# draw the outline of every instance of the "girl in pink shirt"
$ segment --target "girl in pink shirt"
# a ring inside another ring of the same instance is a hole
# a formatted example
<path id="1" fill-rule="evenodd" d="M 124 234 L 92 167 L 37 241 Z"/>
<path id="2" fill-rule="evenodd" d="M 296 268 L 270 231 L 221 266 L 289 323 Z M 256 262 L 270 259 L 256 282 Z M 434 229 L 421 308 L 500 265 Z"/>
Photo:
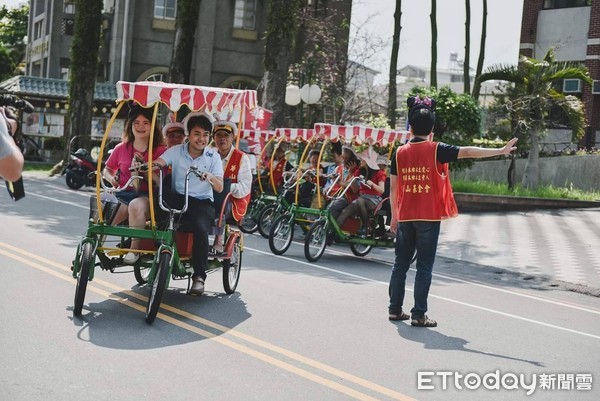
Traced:
<path id="1" fill-rule="evenodd" d="M 161 131 L 157 127 L 151 132 L 152 109 L 146 109 L 136 105 L 130 108 L 122 142 L 116 146 L 108 159 L 102 176 L 115 187 L 123 187 L 132 175 L 129 168 L 148 161 L 148 155 L 150 135 L 153 135 L 153 160 L 157 159 L 166 149 Z M 150 213 L 148 195 L 148 184 L 145 179 L 142 181 L 136 181 L 124 190 L 115 194 L 121 204 L 112 224 L 116 225 L 128 218 L 130 228 L 144 228 Z M 129 252 L 124 258 L 124 263 L 133 264 L 139 259 L 139 253 Z M 131 249 L 139 249 L 139 239 L 132 239 Z M 146 176 L 145 172 L 137 175 Z"/>

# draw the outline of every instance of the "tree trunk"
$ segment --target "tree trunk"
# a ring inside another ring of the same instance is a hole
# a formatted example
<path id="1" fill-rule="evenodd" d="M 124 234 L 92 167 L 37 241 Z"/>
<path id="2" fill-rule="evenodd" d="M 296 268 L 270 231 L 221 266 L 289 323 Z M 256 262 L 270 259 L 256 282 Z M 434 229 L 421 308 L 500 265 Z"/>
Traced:
<path id="1" fill-rule="evenodd" d="M 76 11 L 75 15 L 74 36 L 70 51 L 71 58 L 69 88 L 69 104 L 70 134 L 65 146 L 64 161 L 68 162 L 69 158 L 68 145 L 71 139 L 77 135 L 77 146 L 90 151 L 92 118 L 93 98 L 95 88 L 98 60 L 101 26 L 101 16 L 103 5 L 103 0 L 75 0 L 75 7 Z"/>
<path id="2" fill-rule="evenodd" d="M 540 132 L 535 129 L 530 132 L 530 149 L 528 158 L 526 163 L 523 177 L 522 182 L 522 186 L 525 188 L 529 188 L 533 189 L 537 188 L 539 181 L 539 144 Z"/>
<path id="3" fill-rule="evenodd" d="M 466 0 L 465 4 L 466 6 L 465 34 L 465 50 L 463 68 L 464 90 L 464 94 L 470 94 L 470 56 L 470 31 L 471 15 L 470 0 Z"/>
<path id="4" fill-rule="evenodd" d="M 199 19 L 201 0 L 177 0 L 177 16 L 175 25 L 176 29 L 174 39 L 172 55 L 169 71 L 168 82 L 184 84 L 190 84 L 192 59 L 194 52 L 195 35 Z"/>
<path id="5" fill-rule="evenodd" d="M 396 6 L 394 16 L 394 31 L 393 35 L 391 59 L 390 63 L 389 78 L 388 103 L 388 123 L 391 128 L 394 129 L 396 125 L 397 94 L 397 86 L 396 82 L 397 78 L 397 65 L 399 52 L 401 25 L 401 6 L 402 0 L 396 0 Z"/>
<path id="6" fill-rule="evenodd" d="M 297 20 L 300 4 L 299 0 L 270 0 L 268 9 L 264 64 L 265 71 L 258 88 L 261 106 L 274 111 L 270 124 L 271 129 L 284 126 L 285 98 L 286 84 L 290 57 L 294 48 L 294 40 L 297 30 Z"/>
<path id="7" fill-rule="evenodd" d="M 475 80 L 472 97 L 476 100 L 478 100 L 480 93 L 481 88 L 481 84 L 479 81 L 479 77 L 482 73 L 485 56 L 485 47 L 487 31 L 487 0 L 483 0 L 482 30 L 481 34 L 480 49 L 478 63 L 476 69 Z"/>
<path id="8" fill-rule="evenodd" d="M 430 80 L 430 86 L 436 88 L 437 86 L 437 33 L 436 4 L 436 0 L 431 0 L 431 12 L 430 16 L 432 37 L 431 40 L 431 57 Z"/>

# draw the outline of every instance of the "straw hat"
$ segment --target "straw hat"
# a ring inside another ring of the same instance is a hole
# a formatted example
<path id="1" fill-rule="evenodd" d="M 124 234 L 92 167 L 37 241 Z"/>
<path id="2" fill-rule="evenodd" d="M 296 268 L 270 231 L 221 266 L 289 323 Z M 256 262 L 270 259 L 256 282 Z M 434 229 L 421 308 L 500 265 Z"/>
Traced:
<path id="1" fill-rule="evenodd" d="M 380 170 L 380 168 L 377 163 L 378 154 L 371 148 L 367 148 L 369 149 L 366 149 L 358 155 L 360 159 L 365 161 L 369 168 L 373 169 L 374 170 Z"/>

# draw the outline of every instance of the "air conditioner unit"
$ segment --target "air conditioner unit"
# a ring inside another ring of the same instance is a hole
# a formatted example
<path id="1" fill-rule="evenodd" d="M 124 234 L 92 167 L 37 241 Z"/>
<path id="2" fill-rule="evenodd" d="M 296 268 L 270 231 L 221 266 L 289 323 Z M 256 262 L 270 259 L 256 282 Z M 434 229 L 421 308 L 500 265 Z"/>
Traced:
<path id="1" fill-rule="evenodd" d="M 592 86 L 592 94 L 600 94 L 600 80 L 594 80 Z"/>
<path id="2" fill-rule="evenodd" d="M 581 93 L 581 80 L 579 79 L 564 79 L 563 82 L 563 93 Z"/>

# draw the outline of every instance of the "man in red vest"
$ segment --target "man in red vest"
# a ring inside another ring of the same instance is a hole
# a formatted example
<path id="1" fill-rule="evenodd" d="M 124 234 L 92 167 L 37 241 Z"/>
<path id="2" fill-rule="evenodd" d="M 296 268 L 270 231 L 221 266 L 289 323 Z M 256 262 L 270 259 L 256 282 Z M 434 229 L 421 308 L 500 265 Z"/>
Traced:
<path id="1" fill-rule="evenodd" d="M 433 142 L 433 136 L 435 99 L 411 97 L 407 101 L 409 109 L 408 115 L 411 133 L 413 137 L 406 145 L 399 147 L 394 158 L 392 158 L 390 188 L 391 210 L 391 230 L 396 233 L 396 254 L 389 286 L 390 301 L 389 308 L 389 320 L 395 321 L 411 319 L 411 325 L 419 327 L 434 327 L 438 324 L 426 315 L 428 295 L 431 283 L 433 266 L 436 254 L 441 220 L 456 217 L 458 213 L 449 177 L 448 163 L 463 158 L 482 158 L 508 154 L 515 149 L 516 138 L 512 138 L 503 148 L 460 147 L 439 142 Z M 416 250 L 417 257 L 414 290 L 414 304 L 410 316 L 402 310 L 404 298 L 406 275 Z"/>
<path id="2" fill-rule="evenodd" d="M 231 181 L 230 189 L 232 206 L 231 213 L 234 219 L 239 222 L 246 213 L 247 207 L 250 201 L 251 193 L 252 175 L 250 161 L 247 155 L 233 146 L 233 142 L 237 136 L 238 131 L 236 125 L 229 121 L 216 121 L 213 126 L 214 140 L 223 163 L 224 179 L 229 178 Z M 223 252 L 222 236 L 220 235 L 215 238 L 215 242 L 213 247 L 214 253 L 219 254 Z"/>

